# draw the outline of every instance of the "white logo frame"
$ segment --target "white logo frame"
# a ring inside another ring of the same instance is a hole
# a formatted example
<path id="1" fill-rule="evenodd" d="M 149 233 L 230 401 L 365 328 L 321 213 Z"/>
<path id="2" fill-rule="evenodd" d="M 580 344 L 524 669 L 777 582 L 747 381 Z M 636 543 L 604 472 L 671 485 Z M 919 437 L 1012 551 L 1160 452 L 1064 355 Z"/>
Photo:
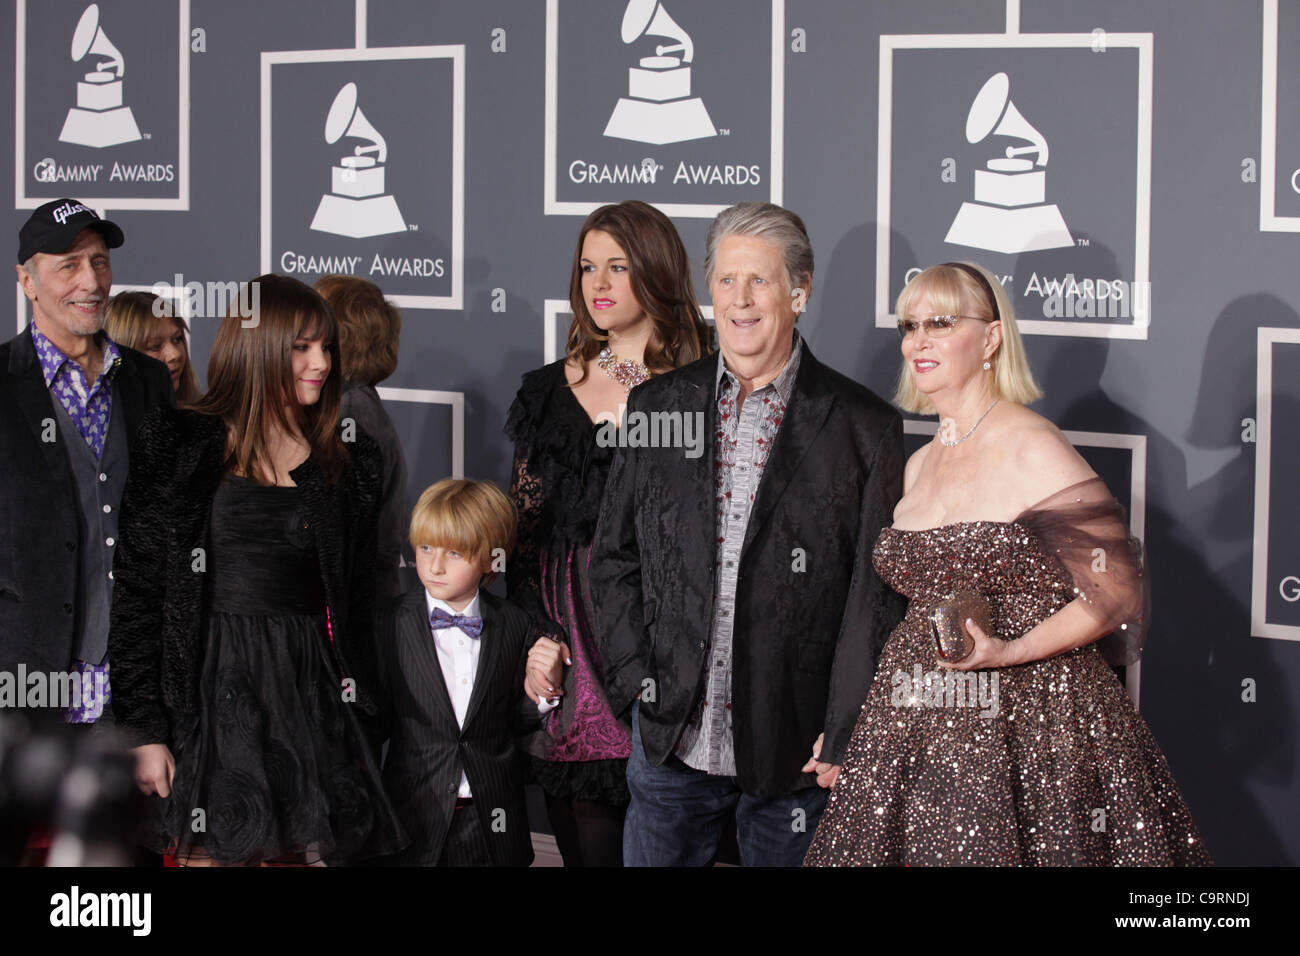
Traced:
<path id="1" fill-rule="evenodd" d="M 1269 525 L 1273 405 L 1273 346 L 1280 344 L 1300 345 L 1300 328 L 1260 327 L 1257 332 L 1256 438 L 1255 461 L 1255 488 L 1251 588 L 1251 636 L 1300 642 L 1300 626 L 1275 623 L 1267 621 Z"/>
<path id="2" fill-rule="evenodd" d="M 122 211 L 189 211 L 190 204 L 190 0 L 177 0 L 179 47 L 178 78 L 178 115 L 177 198 L 137 197 L 119 197 L 81 192 L 79 197 L 88 205 Z M 29 197 L 26 193 L 26 172 L 29 167 L 26 155 L 25 126 L 26 112 L 25 95 L 27 87 L 25 42 L 27 14 L 27 0 L 17 0 L 15 41 L 16 63 L 15 78 L 15 209 L 34 209 L 56 197 Z"/>
<path id="3" fill-rule="evenodd" d="M 1277 128 L 1277 89 L 1280 40 L 1278 29 L 1278 0 L 1263 0 L 1263 11 L 1261 71 L 1262 79 L 1261 112 L 1261 141 L 1259 177 L 1260 197 L 1259 230 L 1263 232 L 1300 232 L 1300 216 L 1280 216 L 1276 214 Z"/>
<path id="4" fill-rule="evenodd" d="M 400 307 L 439 310 L 462 310 L 464 306 L 464 229 L 465 191 L 464 168 L 465 120 L 465 46 L 461 44 L 301 51 L 261 52 L 260 116 L 261 174 L 260 231 L 260 269 L 264 274 L 273 271 L 273 252 L 271 246 L 271 83 L 272 67 L 277 65 L 335 63 L 421 59 L 451 59 L 453 68 L 452 171 L 452 209 L 450 239 L 452 264 L 451 293 L 445 296 L 387 295 L 388 299 Z"/>
<path id="5" fill-rule="evenodd" d="M 558 141 L 557 129 L 558 111 L 558 34 L 559 0 L 547 0 L 546 17 L 544 181 L 544 215 L 589 215 L 605 202 L 557 201 Z M 769 0 L 771 7 L 771 55 L 769 193 L 768 201 L 778 205 L 783 204 L 784 150 L 784 132 L 785 0 Z M 670 217 L 695 218 L 713 218 L 730 204 L 654 202 L 654 206 Z"/>
<path id="6" fill-rule="evenodd" d="M 877 201 L 876 328 L 893 328 L 897 321 L 889 294 L 892 166 L 893 80 L 893 56 L 894 50 L 941 49 L 1091 49 L 1096 41 L 1092 34 L 945 34 L 937 35 L 880 35 L 879 80 Z M 1137 129 L 1136 146 L 1135 242 L 1134 283 L 1149 283 L 1152 136 L 1153 36 L 1149 33 L 1106 33 L 1106 48 L 1132 48 L 1138 51 Z M 1146 316 L 1129 323 L 1078 322 L 1036 319 L 1018 319 L 1018 328 L 1022 333 L 1078 337 L 1147 340 L 1150 321 L 1150 311 Z"/>
<path id="7" fill-rule="evenodd" d="M 457 478 L 464 478 L 465 444 L 465 397 L 464 392 L 382 386 L 377 386 L 376 391 L 383 401 L 450 406 L 452 419 L 451 436 L 452 447 L 451 452 L 452 474 L 448 477 Z"/>

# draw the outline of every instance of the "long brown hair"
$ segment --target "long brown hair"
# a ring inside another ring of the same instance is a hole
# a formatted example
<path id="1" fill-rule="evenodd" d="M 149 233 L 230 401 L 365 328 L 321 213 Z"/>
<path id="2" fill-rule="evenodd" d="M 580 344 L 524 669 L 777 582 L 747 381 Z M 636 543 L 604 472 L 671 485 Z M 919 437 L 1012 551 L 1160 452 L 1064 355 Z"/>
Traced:
<path id="1" fill-rule="evenodd" d="M 630 283 L 638 304 L 653 322 L 643 361 L 654 375 L 685 365 L 712 352 L 711 335 L 701 316 L 694 291 L 688 255 L 672 222 L 661 211 L 642 201 L 630 200 L 600 207 L 588 216 L 577 239 L 570 282 L 570 303 L 573 315 L 566 346 L 566 359 L 581 363 L 582 374 L 575 384 L 585 381 L 588 362 L 596 356 L 609 337 L 590 316 L 582 291 L 582 247 L 588 233 L 594 230 L 606 232 L 618 243 L 628 258 Z"/>
<path id="2" fill-rule="evenodd" d="M 162 334 L 169 337 L 175 329 L 188 334 L 188 328 L 183 318 L 175 314 L 170 301 L 150 291 L 124 291 L 110 298 L 106 310 L 106 327 L 109 337 L 116 343 L 142 352 L 146 351 L 152 337 L 157 334 L 160 325 L 172 327 Z M 190 405 L 197 401 L 200 394 L 187 343 L 185 347 L 185 363 L 176 387 L 177 404 Z"/>
<path id="3" fill-rule="evenodd" d="M 260 468 L 274 475 L 268 440 L 277 430 L 301 434 L 329 481 L 339 479 L 349 458 L 337 431 L 341 398 L 340 359 L 335 316 L 320 295 L 299 280 L 270 273 L 251 280 L 253 285 L 235 297 L 217 333 L 208 365 L 208 390 L 195 410 L 222 418 L 230 435 L 225 468 L 255 478 Z M 304 407 L 298 403 L 292 369 L 292 350 L 297 339 L 324 338 L 332 364 L 316 404 Z M 251 302 L 253 315 L 241 314 L 241 309 Z"/>

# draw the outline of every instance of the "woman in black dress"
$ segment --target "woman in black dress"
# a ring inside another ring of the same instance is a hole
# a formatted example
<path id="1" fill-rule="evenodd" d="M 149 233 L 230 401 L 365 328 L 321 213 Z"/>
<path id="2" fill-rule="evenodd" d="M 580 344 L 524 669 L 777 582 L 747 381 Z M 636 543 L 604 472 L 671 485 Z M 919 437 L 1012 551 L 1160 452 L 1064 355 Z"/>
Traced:
<path id="1" fill-rule="evenodd" d="M 155 810 L 145 842 L 187 864 L 345 863 L 401 848 L 402 834 L 383 792 L 368 729 L 374 712 L 370 610 L 373 597 L 380 480 L 378 450 L 364 433 L 345 445 L 338 430 L 340 396 L 335 318 L 319 295 L 296 280 L 268 274 L 258 278 L 255 315 L 228 314 L 218 333 L 209 362 L 209 391 L 193 410 L 158 409 L 140 428 L 123 501 L 109 642 L 114 664 L 113 704 L 117 722 L 137 746 L 137 781 Z"/>
<path id="2" fill-rule="evenodd" d="M 711 353 L 711 335 L 700 314 L 693 289 L 688 256 L 670 219 L 644 202 L 629 201 L 596 209 L 582 225 L 574 255 L 569 289 L 573 317 L 565 358 L 525 374 L 505 427 L 516 446 L 511 494 L 520 514 L 517 552 L 506 568 L 510 599 L 551 625 L 571 653 L 560 705 L 548 718 L 549 741 L 535 745 L 533 766 L 565 866 L 621 866 L 623 818 L 629 801 L 625 763 L 632 749 L 627 715 L 614 714 L 606 697 L 587 574 L 591 543 L 613 452 L 609 439 L 629 390 L 652 375 L 672 370 Z M 561 645 L 543 637 L 530 653 L 530 673 L 546 671 Z M 530 696 L 548 696 L 548 688 L 531 684 Z"/>

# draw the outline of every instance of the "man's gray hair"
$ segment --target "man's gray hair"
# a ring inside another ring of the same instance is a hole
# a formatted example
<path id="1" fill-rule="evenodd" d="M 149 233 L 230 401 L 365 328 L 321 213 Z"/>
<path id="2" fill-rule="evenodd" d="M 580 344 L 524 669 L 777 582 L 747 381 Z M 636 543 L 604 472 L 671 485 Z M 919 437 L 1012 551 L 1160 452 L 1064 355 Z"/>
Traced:
<path id="1" fill-rule="evenodd" d="M 811 283 L 814 261 L 813 252 L 804 223 L 794 212 L 771 203 L 743 202 L 730 206 L 717 215 L 711 224 L 707 233 L 705 263 L 706 283 L 711 285 L 717 249 L 723 239 L 729 236 L 737 236 L 757 238 L 776 246 L 781 252 L 785 266 L 790 290 L 797 288 L 806 274 Z"/>

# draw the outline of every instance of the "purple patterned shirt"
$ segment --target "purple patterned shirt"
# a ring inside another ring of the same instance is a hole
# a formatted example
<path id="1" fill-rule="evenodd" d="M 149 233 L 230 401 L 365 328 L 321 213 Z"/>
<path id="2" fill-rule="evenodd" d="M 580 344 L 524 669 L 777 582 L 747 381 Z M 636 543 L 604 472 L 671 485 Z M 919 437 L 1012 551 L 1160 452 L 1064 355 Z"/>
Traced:
<path id="1" fill-rule="evenodd" d="M 112 382 L 121 363 L 121 354 L 116 344 L 104 332 L 100 333 L 103 350 L 103 364 L 101 372 L 93 383 L 88 383 L 84 370 L 60 350 L 33 324 L 31 328 L 32 338 L 46 386 L 60 403 L 97 458 L 102 458 L 112 407 Z M 93 665 L 77 660 L 71 662 L 71 671 L 81 675 L 82 699 L 72 701 L 64 716 L 67 723 L 91 723 L 99 719 L 111 696 L 109 689 L 109 663 L 107 657 L 101 665 Z"/>
<path id="2" fill-rule="evenodd" d="M 117 346 L 106 333 L 102 333 L 103 367 L 94 383 L 88 383 L 83 368 L 65 355 L 33 324 L 31 328 L 32 338 L 46 385 L 65 410 L 98 459 L 101 455 L 106 437 L 112 401 L 111 385 L 122 360 Z"/>
<path id="3" fill-rule="evenodd" d="M 771 383 L 750 393 L 738 410 L 739 384 L 719 353 L 716 391 L 718 416 L 715 457 L 715 484 L 717 541 L 715 587 L 710 647 L 705 663 L 705 691 L 695 717 L 686 725 L 675 754 L 690 767 L 713 775 L 736 775 L 732 721 L 732 676 L 735 608 L 741 552 L 752 507 L 769 455 L 783 420 L 801 358 L 801 339 L 796 329 L 791 356 L 783 370 Z"/>

